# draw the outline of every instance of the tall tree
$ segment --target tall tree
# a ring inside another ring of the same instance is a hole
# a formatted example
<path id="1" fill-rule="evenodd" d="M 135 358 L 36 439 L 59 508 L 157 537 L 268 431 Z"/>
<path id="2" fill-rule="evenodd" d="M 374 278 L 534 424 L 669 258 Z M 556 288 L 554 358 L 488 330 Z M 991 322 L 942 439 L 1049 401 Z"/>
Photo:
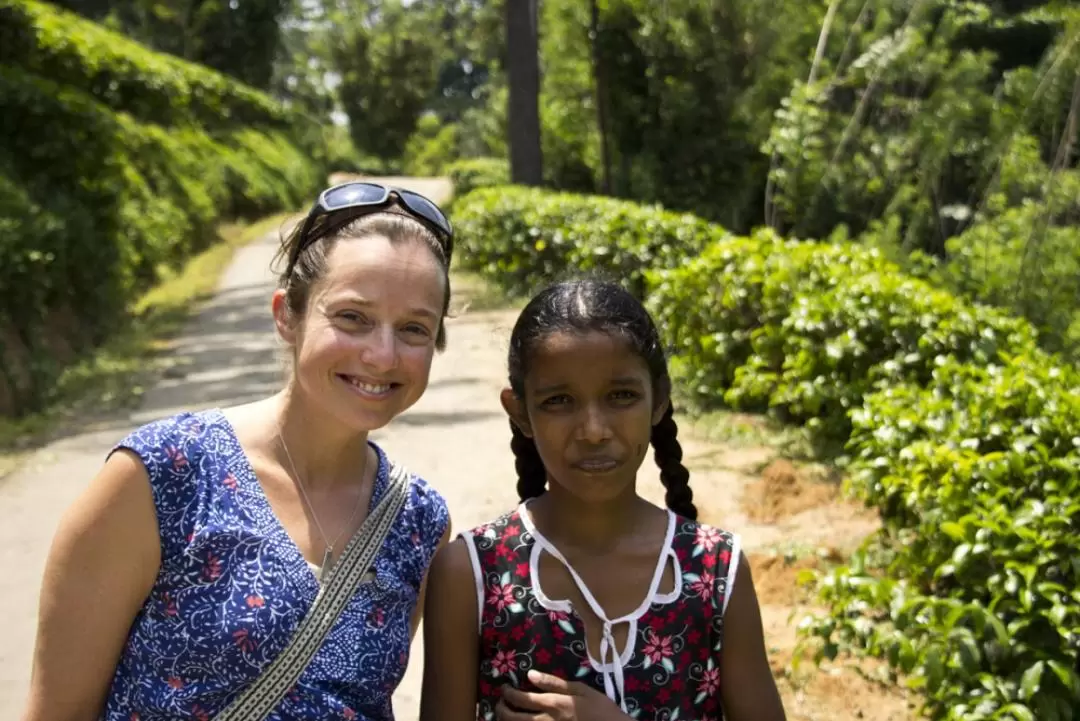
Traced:
<path id="1" fill-rule="evenodd" d="M 540 185 L 543 177 L 539 104 L 540 78 L 538 40 L 538 0 L 505 0 L 505 13 L 507 53 L 507 71 L 509 88 L 508 109 L 511 179 L 515 183 L 526 185 Z"/>
<path id="2" fill-rule="evenodd" d="M 356 147 L 385 161 L 396 160 L 400 157 L 435 86 L 438 38 L 425 23 L 425 14 L 406 6 L 399 0 L 387 0 L 360 8 L 345 19 L 348 26 L 333 39 L 334 64 L 342 80 L 337 93 L 350 122 L 350 131 Z"/>

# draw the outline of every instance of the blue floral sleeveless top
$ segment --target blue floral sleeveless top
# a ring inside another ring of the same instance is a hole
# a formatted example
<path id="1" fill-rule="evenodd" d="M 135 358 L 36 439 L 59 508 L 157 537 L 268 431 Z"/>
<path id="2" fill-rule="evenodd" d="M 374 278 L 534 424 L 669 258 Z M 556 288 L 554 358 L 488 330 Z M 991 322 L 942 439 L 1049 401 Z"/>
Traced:
<path id="1" fill-rule="evenodd" d="M 103 717 L 108 721 L 147 721 L 213 718 L 238 696 L 283 649 L 318 593 L 319 583 L 302 554 L 276 518 L 229 422 L 218 409 L 199 413 L 184 413 L 140 427 L 117 445 L 137 453 L 148 470 L 161 537 L 161 567 L 154 586 L 132 626 L 110 690 Z M 346 719 L 376 721 L 392 719 L 391 698 L 404 673 L 410 651 L 410 626 L 421 583 L 449 519 L 446 501 L 422 479 L 410 477 L 407 500 L 374 564 L 374 580 L 361 586 L 305 672 L 270 718 L 282 721 L 297 719 Z M 388 488 L 389 463 L 383 451 L 372 444 L 379 458 L 372 508 Z"/>

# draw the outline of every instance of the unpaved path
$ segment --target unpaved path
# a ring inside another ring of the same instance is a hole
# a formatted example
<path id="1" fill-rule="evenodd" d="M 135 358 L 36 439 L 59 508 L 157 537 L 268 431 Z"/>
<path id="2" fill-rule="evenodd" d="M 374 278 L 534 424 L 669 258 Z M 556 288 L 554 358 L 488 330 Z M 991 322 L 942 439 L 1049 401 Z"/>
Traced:
<path id="1" fill-rule="evenodd" d="M 224 274 L 219 291 L 172 346 L 176 364 L 147 394 L 137 412 L 97 421 L 37 452 L 23 467 L 0 483 L 0 616 L 6 623 L 0 650 L 0 719 L 18 718 L 28 680 L 41 571 L 58 518 L 101 463 L 108 447 L 136 425 L 180 410 L 232 405 L 277 391 L 284 375 L 268 308 L 273 281 L 268 269 L 278 239 L 271 235 L 240 251 Z M 456 529 L 465 529 L 498 515 L 516 502 L 508 426 L 497 397 L 505 375 L 506 339 L 515 314 L 511 311 L 473 312 L 466 309 L 448 323 L 449 346 L 434 362 L 429 389 L 418 404 L 373 438 L 417 473 L 431 480 L 446 496 Z M 758 447 L 728 447 L 689 438 L 684 443 L 698 503 L 706 520 L 740 531 L 755 563 L 771 655 L 781 677 L 793 638 L 788 618 L 795 602 L 789 569 L 766 558 L 770 549 L 805 548 L 849 542 L 872 527 L 864 513 L 827 499 L 769 522 L 755 523 L 753 483 L 774 452 Z M 907 718 L 902 697 L 887 693 L 849 673 L 812 674 L 809 681 L 781 680 L 790 718 L 794 721 L 848 721 L 858 718 L 901 721 Z M 423 659 L 418 639 L 407 675 L 394 699 L 399 721 L 416 721 Z M 450 191 L 444 180 L 393 179 L 441 201 Z M 644 484 L 645 494 L 662 503 L 662 489 L 651 479 Z M 454 308 L 464 309 L 471 289 L 456 288 Z"/>

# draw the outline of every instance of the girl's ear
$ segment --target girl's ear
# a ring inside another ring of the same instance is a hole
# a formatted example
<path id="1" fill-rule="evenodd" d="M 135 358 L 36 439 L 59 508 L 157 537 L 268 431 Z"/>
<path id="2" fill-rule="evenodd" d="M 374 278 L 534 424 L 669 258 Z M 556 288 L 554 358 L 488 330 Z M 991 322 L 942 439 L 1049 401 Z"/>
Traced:
<path id="1" fill-rule="evenodd" d="M 500 400 L 505 411 L 516 427 L 528 438 L 532 438 L 532 432 L 527 413 L 523 402 L 516 396 L 511 388 L 508 387 L 503 389 L 500 395 Z"/>
<path id="2" fill-rule="evenodd" d="M 286 301 L 286 290 L 278 288 L 274 292 L 272 298 L 272 314 L 274 319 L 276 331 L 281 339 L 291 346 L 295 346 L 298 335 L 298 325 L 288 309 Z"/>
<path id="3" fill-rule="evenodd" d="M 655 426 L 660 422 L 668 411 L 671 404 L 670 395 L 670 380 L 657 384 L 657 387 L 654 400 L 654 407 L 651 420 L 652 425 Z"/>

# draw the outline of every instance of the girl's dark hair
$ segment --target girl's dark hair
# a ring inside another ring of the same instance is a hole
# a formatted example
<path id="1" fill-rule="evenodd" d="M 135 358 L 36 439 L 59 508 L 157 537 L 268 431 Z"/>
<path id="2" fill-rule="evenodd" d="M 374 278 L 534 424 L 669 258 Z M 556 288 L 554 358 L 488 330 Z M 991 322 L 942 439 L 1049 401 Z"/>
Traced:
<path id="1" fill-rule="evenodd" d="M 532 352 L 538 341 L 556 332 L 600 332 L 624 337 L 635 353 L 645 361 L 651 377 L 654 395 L 670 395 L 671 383 L 663 347 L 655 324 L 645 308 L 631 293 L 615 283 L 593 280 L 576 280 L 558 283 L 545 288 L 530 301 L 521 313 L 512 331 L 508 357 L 509 380 L 512 391 L 518 399 L 525 399 L 524 380 L 528 372 Z M 696 520 L 697 513 L 689 483 L 689 473 L 682 463 L 682 450 L 677 438 L 677 430 L 670 401 L 666 413 L 652 429 L 651 442 L 666 492 L 665 501 L 668 508 L 687 519 Z M 546 489 L 546 472 L 535 444 L 511 421 L 512 438 L 511 447 L 515 455 L 518 478 L 518 495 L 523 500 L 541 495 Z"/>
<path id="2" fill-rule="evenodd" d="M 449 262 L 443 246 L 433 232 L 422 223 L 408 215 L 394 204 L 376 212 L 362 215 L 346 222 L 337 229 L 309 243 L 300 253 L 291 269 L 280 273 L 278 286 L 286 291 L 286 307 L 295 318 L 304 317 L 312 287 L 327 272 L 327 258 L 333 246 L 341 240 L 360 239 L 381 235 L 394 243 L 410 239 L 420 240 L 430 249 L 442 269 L 445 291 L 441 318 L 436 339 L 436 348 L 441 351 L 446 347 L 445 321 L 449 310 L 450 295 Z M 275 262 L 288 260 L 301 240 L 302 221 L 282 240 Z"/>

